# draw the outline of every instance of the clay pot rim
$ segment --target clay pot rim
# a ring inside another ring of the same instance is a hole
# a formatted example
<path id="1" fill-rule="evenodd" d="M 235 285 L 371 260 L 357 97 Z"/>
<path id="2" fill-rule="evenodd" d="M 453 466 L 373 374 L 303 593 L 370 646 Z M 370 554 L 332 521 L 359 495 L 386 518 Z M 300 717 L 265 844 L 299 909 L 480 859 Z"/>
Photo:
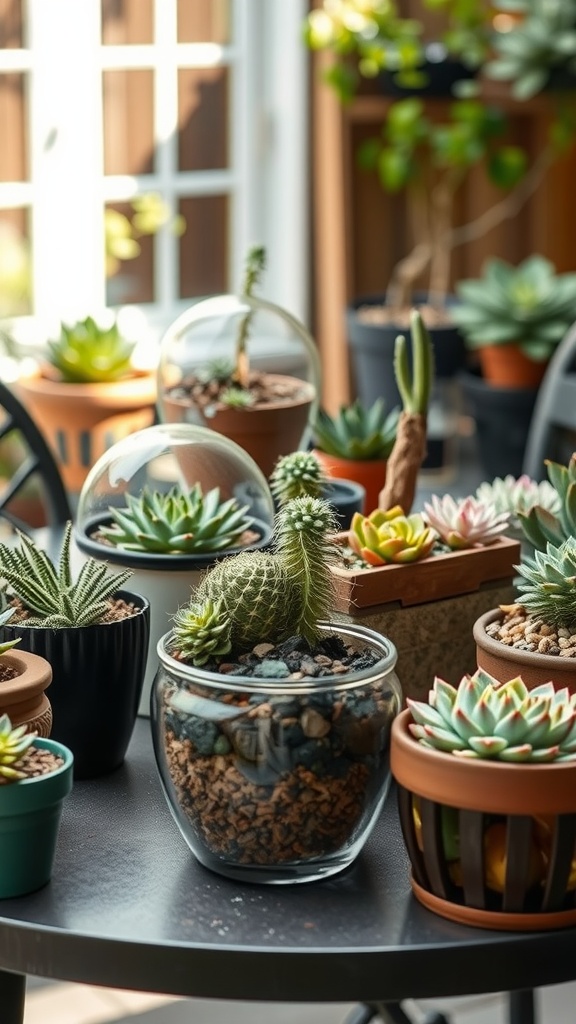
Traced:
<path id="1" fill-rule="evenodd" d="M 271 381 L 297 381 L 300 386 L 298 394 L 292 397 L 271 402 L 257 403 L 243 408 L 225 407 L 217 409 L 215 416 L 210 418 L 202 417 L 209 426 L 218 416 L 231 414 L 244 415 L 248 413 L 262 413 L 304 406 L 313 403 L 317 398 L 317 388 L 311 381 L 307 381 L 289 374 L 265 373 Z M 171 402 L 176 406 L 186 408 L 191 407 L 201 409 L 188 397 L 174 397 L 170 392 L 178 385 L 172 385 L 164 391 L 160 399 L 162 403 Z"/>
<path id="2" fill-rule="evenodd" d="M 391 744 L 391 769 L 396 781 L 407 790 L 424 798 L 460 809 L 499 814 L 555 814 L 576 813 L 576 761 L 541 763 L 517 763 L 479 759 L 457 758 L 451 754 L 426 747 L 411 735 L 408 726 L 412 719 L 410 710 L 406 709 L 397 716 L 392 725 Z M 529 781 L 526 786 L 527 772 Z"/>
<path id="3" fill-rule="evenodd" d="M 311 453 L 316 456 L 319 456 L 327 460 L 342 464 L 343 467 L 348 466 L 360 466 L 364 467 L 369 465 L 375 468 L 387 467 L 388 459 L 381 457 L 360 459 L 362 458 L 349 458 L 344 456 L 331 454 L 318 447 L 314 447 Z"/>
<path id="4" fill-rule="evenodd" d="M 101 400 L 103 394 L 114 396 L 134 395 L 139 401 L 149 398 L 154 401 L 157 391 L 157 372 L 155 368 L 133 370 L 130 374 L 116 381 L 75 383 L 67 382 L 43 375 L 40 366 L 36 371 L 18 379 L 16 386 L 35 394 L 42 393 L 55 398 L 86 400 L 94 399 Z"/>
<path id="5" fill-rule="evenodd" d="M 33 653 L 18 649 L 17 645 L 1 656 L 4 662 L 12 665 L 19 673 L 15 678 L 0 682 L 0 698 L 3 704 L 7 699 L 17 695 L 21 699 L 41 693 L 47 689 L 52 680 L 52 668 L 49 662 L 43 657 Z"/>
<path id="6" fill-rule="evenodd" d="M 529 666 L 533 669 L 539 667 L 543 670 L 550 671 L 553 676 L 565 672 L 574 674 L 576 666 L 576 659 L 570 658 L 562 658 L 556 655 L 549 655 L 531 651 L 520 650 L 508 646 L 489 636 L 486 632 L 486 627 L 498 619 L 503 618 L 504 613 L 497 607 L 485 613 L 476 620 L 473 626 L 473 637 L 478 647 L 495 657 L 519 665 Z M 510 678 L 517 676 L 519 672 L 514 672 Z"/>

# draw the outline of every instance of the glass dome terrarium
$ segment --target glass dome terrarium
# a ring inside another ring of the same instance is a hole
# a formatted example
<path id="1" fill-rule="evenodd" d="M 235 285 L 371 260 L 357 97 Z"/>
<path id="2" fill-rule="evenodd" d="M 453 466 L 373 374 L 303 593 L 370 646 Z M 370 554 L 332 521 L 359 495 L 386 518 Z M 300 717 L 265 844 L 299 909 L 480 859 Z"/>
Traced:
<path id="1" fill-rule="evenodd" d="M 251 455 L 265 475 L 269 476 L 278 457 L 308 445 L 310 419 L 317 405 L 320 391 L 320 362 L 315 342 L 302 323 L 281 307 L 253 296 L 219 295 L 201 301 L 186 311 L 170 326 L 162 339 L 158 373 L 158 405 L 161 419 L 166 422 L 185 422 L 212 428 L 236 441 Z"/>
<path id="2" fill-rule="evenodd" d="M 234 442 L 211 429 L 182 423 L 152 426 L 123 439 L 104 453 L 90 472 L 80 493 L 74 533 L 76 563 L 91 557 L 107 562 L 110 570 L 132 569 L 131 589 L 150 600 L 150 646 L 140 713 L 147 713 L 149 693 L 156 666 L 156 643 L 166 631 L 169 618 L 191 595 L 203 572 L 216 561 L 240 550 L 249 550 L 267 546 L 271 536 L 274 508 L 267 480 L 250 456 Z"/>

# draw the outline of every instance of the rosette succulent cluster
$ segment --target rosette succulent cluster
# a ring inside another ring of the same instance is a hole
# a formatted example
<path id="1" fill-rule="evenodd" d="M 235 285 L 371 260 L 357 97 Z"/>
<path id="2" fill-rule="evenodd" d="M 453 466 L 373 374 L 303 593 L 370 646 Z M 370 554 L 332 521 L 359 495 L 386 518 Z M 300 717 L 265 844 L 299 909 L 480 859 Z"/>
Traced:
<path id="1" fill-rule="evenodd" d="M 448 547 L 453 550 L 489 545 L 506 531 L 510 517 L 508 512 L 498 512 L 493 505 L 489 505 L 471 496 L 459 500 L 448 494 L 441 496 L 433 495 L 430 501 L 424 504 L 423 516 L 428 525 L 433 528 Z"/>
<path id="2" fill-rule="evenodd" d="M 464 676 L 456 688 L 437 677 L 429 694 L 429 703 L 406 699 L 414 722 L 408 725 L 412 735 L 426 746 L 461 757 L 492 759 L 511 762 L 543 762 L 576 760 L 576 694 L 570 694 L 567 688 L 556 690 L 551 681 L 529 691 L 520 677 L 501 684 L 481 668 L 472 675 Z"/>
<path id="3" fill-rule="evenodd" d="M 341 406 L 338 413 L 333 417 L 321 408 L 318 412 L 312 427 L 317 448 L 329 455 L 354 460 L 388 459 L 394 445 L 399 417 L 399 409 L 395 409 L 387 413 L 382 399 L 378 399 L 367 409 L 358 398 L 348 406 Z"/>
<path id="4" fill-rule="evenodd" d="M 558 546 L 565 540 L 576 536 L 576 453 L 574 452 L 567 466 L 546 459 L 549 484 L 556 496 L 556 505 L 540 501 L 528 510 L 519 513 L 520 522 L 525 535 L 535 548 L 544 550 L 548 542 Z"/>
<path id="5" fill-rule="evenodd" d="M 571 633 L 576 632 L 576 537 L 571 537 L 559 546 L 548 543 L 545 551 L 536 551 L 533 558 L 527 558 L 516 568 L 520 576 L 518 584 L 519 595 L 518 602 L 524 606 L 533 618 L 538 618 L 548 625 L 556 627 L 569 629 Z"/>
<path id="6" fill-rule="evenodd" d="M 14 768 L 14 764 L 20 760 L 25 752 L 31 745 L 36 737 L 36 732 L 27 732 L 27 726 L 23 725 L 13 728 L 11 721 L 7 714 L 0 716 L 0 784 L 15 781 L 24 777 L 24 773 Z"/>
<path id="7" fill-rule="evenodd" d="M 428 526 L 421 515 L 417 513 L 405 516 L 401 507 L 397 506 L 387 511 L 376 509 L 368 517 L 356 512 L 352 519 L 348 539 L 349 545 L 355 553 L 370 565 L 378 566 L 390 563 L 407 563 L 419 560 L 430 554 L 437 538 L 435 531 Z"/>
<path id="8" fill-rule="evenodd" d="M 516 528 L 520 528 L 519 514 L 526 515 L 536 506 L 555 514 L 560 510 L 560 499 L 558 493 L 549 481 L 535 481 L 525 473 L 517 478 L 510 474 L 503 477 L 496 477 L 490 482 L 486 481 L 481 483 L 476 490 L 475 497 L 486 505 L 492 505 L 497 513 L 508 512 L 511 517 L 511 525 Z"/>
<path id="9" fill-rule="evenodd" d="M 127 507 L 122 509 L 110 507 L 110 512 L 113 522 L 111 526 L 101 525 L 98 532 L 107 542 L 126 551 L 174 554 L 203 554 L 221 551 L 238 545 L 242 535 L 254 521 L 246 514 L 249 506 L 240 506 L 234 498 L 221 502 L 219 487 L 204 493 L 198 483 L 190 491 L 184 491 L 177 485 L 165 493 L 143 489 L 139 496 L 127 495 Z"/>
<path id="10" fill-rule="evenodd" d="M 62 322 L 60 338 L 48 341 L 48 357 L 51 363 L 60 373 L 64 382 L 77 383 L 96 383 L 116 381 L 133 373 L 131 363 L 135 342 L 127 341 L 121 333 L 116 320 L 109 326 L 100 326 L 93 317 L 89 316 L 82 320 L 69 325 Z"/>

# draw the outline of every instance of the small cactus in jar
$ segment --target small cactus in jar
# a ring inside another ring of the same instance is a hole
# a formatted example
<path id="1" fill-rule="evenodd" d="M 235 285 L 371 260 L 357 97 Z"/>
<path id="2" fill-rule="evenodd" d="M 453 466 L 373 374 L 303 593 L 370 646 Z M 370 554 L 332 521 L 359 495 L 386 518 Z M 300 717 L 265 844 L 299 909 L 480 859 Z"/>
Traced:
<path id="1" fill-rule="evenodd" d="M 9 715 L 5 714 L 0 717 L 0 784 L 12 782 L 25 777 L 25 773 L 14 767 L 31 745 L 36 737 L 36 732 L 27 732 L 27 726 L 23 725 L 13 728 Z"/>
<path id="2" fill-rule="evenodd" d="M 144 488 L 138 496 L 126 495 L 127 507 L 121 509 L 110 507 L 110 512 L 113 522 L 111 526 L 101 526 L 98 531 L 107 542 L 126 551 L 174 554 L 203 554 L 221 551 L 239 544 L 242 535 L 254 521 L 247 516 L 248 506 L 240 506 L 234 498 L 221 502 L 219 487 L 204 493 L 197 483 L 188 493 L 176 485 L 164 494 Z"/>
<path id="3" fill-rule="evenodd" d="M 457 499 L 448 494 L 441 496 L 433 495 L 430 501 L 424 504 L 423 516 L 427 523 L 436 530 L 443 542 L 452 550 L 456 550 L 491 544 L 506 531 L 510 516 L 508 512 L 497 512 L 493 505 L 488 505 L 473 496 Z"/>
<path id="4" fill-rule="evenodd" d="M 406 699 L 413 721 L 408 727 L 416 740 L 434 749 L 467 758 L 481 758 L 514 762 L 543 762 L 576 760 L 576 694 L 570 694 L 566 688 L 557 691 L 551 681 L 529 690 L 519 677 L 501 684 L 481 668 L 473 674 L 464 676 L 456 688 L 437 677 L 430 692 L 429 703 Z"/>
<path id="5" fill-rule="evenodd" d="M 360 513 L 355 513 L 352 519 L 348 539 L 349 545 L 356 554 L 370 565 L 378 566 L 390 563 L 404 563 L 413 562 L 427 557 L 431 552 L 437 538 L 435 531 L 426 524 L 422 516 L 418 512 L 405 517 L 401 508 L 399 506 L 387 511 L 378 508 L 368 516 L 364 516 Z"/>

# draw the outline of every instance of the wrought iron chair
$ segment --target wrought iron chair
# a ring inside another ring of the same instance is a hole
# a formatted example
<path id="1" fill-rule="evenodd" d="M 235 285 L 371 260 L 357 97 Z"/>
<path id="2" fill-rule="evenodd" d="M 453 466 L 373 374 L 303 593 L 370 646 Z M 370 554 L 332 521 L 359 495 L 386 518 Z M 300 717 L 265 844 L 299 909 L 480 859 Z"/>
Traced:
<path id="1" fill-rule="evenodd" d="M 565 336 L 553 355 L 539 390 L 529 429 L 523 463 L 524 472 L 536 480 L 546 479 L 545 458 L 565 463 L 576 448 L 576 322 Z"/>
<path id="2" fill-rule="evenodd" d="M 68 498 L 56 463 L 51 451 L 40 430 L 9 386 L 0 381 L 0 459 L 4 456 L 5 468 L 0 474 L 0 518 L 16 529 L 29 533 L 38 526 L 45 526 L 55 536 L 61 536 L 62 527 L 72 516 Z M 22 499 L 33 482 L 37 485 L 33 491 L 37 495 L 42 521 L 34 521 Z"/>

